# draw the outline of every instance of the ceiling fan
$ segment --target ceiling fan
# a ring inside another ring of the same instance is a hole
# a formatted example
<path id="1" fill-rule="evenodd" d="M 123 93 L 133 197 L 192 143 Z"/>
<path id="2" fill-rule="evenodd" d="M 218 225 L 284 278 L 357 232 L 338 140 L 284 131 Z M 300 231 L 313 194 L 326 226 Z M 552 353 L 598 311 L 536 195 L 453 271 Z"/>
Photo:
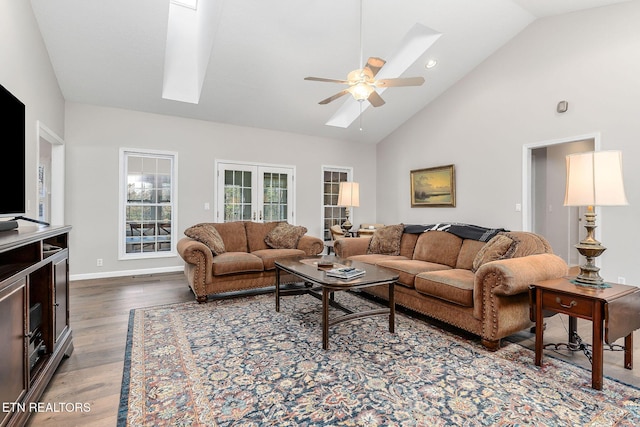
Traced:
<path id="1" fill-rule="evenodd" d="M 375 89 L 380 88 L 407 86 L 421 86 L 425 81 L 423 77 L 375 79 L 379 70 L 385 65 L 386 61 L 380 58 L 374 57 L 370 57 L 363 68 L 354 70 L 349 73 L 346 80 L 331 79 L 316 77 L 305 77 L 306 80 L 344 84 L 348 85 L 349 87 L 319 102 L 319 104 L 327 104 L 349 93 L 358 101 L 368 100 L 373 107 L 378 107 L 386 103 Z"/>

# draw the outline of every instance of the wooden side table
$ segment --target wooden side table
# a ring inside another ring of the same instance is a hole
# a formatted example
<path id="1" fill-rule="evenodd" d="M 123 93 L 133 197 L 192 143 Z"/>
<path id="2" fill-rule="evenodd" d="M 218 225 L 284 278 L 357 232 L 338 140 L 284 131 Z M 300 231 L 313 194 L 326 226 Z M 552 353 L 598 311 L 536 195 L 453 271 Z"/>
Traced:
<path id="1" fill-rule="evenodd" d="M 594 288 L 577 285 L 572 282 L 573 276 L 538 282 L 531 285 L 531 319 L 536 322 L 535 363 L 538 367 L 542 364 L 543 347 L 544 316 L 552 314 L 561 313 L 569 315 L 569 342 L 575 342 L 577 318 L 587 319 L 593 323 L 592 332 L 592 388 L 602 390 L 603 374 L 603 337 L 607 344 L 611 344 L 621 337 L 625 337 L 624 352 L 624 368 L 633 369 L 633 331 L 640 328 L 640 287 L 610 283 L 608 288 Z"/>

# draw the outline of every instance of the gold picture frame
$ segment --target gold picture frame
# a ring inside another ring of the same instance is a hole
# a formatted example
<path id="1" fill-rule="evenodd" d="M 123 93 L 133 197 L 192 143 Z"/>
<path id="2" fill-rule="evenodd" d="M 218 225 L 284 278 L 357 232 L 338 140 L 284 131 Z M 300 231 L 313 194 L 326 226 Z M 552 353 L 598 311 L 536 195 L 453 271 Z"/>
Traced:
<path id="1" fill-rule="evenodd" d="M 447 165 L 410 171 L 411 199 L 411 207 L 456 207 L 455 192 L 455 174 L 454 165 Z"/>

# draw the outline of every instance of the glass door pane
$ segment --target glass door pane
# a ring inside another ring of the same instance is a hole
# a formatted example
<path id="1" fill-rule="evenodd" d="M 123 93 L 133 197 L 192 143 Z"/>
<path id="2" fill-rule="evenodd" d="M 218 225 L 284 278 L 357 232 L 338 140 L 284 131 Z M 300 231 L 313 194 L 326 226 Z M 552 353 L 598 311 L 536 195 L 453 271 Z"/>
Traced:
<path id="1" fill-rule="evenodd" d="M 283 167 L 273 167 L 266 165 L 256 165 L 233 163 L 218 163 L 218 170 L 217 221 L 223 222 L 240 221 L 269 222 L 276 221 L 285 221 L 293 223 L 293 168 Z"/>
<path id="2" fill-rule="evenodd" d="M 324 210 L 323 215 L 324 241 L 332 240 L 331 236 L 330 227 L 337 224 L 342 224 L 346 218 L 346 211 L 344 207 L 337 206 L 339 190 L 339 183 L 349 180 L 350 171 L 345 169 L 336 169 L 326 168 L 323 173 L 323 185 L 324 189 L 323 200 Z"/>
<path id="3" fill-rule="evenodd" d="M 218 206 L 222 206 L 223 217 L 222 218 L 223 222 L 240 221 L 249 221 L 255 218 L 255 176 L 254 167 L 242 165 L 230 164 L 220 166 L 220 175 L 218 197 L 223 199 L 218 201 Z"/>
<path id="4" fill-rule="evenodd" d="M 288 174 L 284 173 L 268 172 L 263 172 L 263 199 L 262 206 L 264 222 L 281 221 L 288 221 L 288 205 L 289 207 L 288 195 L 289 189 Z"/>

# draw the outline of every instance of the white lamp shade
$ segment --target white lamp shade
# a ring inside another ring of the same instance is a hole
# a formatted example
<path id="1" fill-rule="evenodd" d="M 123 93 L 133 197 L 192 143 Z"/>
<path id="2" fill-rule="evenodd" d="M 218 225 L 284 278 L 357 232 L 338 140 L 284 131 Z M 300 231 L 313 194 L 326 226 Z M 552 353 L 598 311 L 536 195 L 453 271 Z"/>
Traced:
<path id="1" fill-rule="evenodd" d="M 355 207 L 359 207 L 359 183 L 353 182 L 340 182 L 339 187 L 338 206 Z"/>
<path id="2" fill-rule="evenodd" d="M 622 155 L 620 151 L 599 151 L 573 154 L 566 156 L 566 186 L 564 206 L 611 206 L 628 204 L 624 189 L 622 167 Z"/>

